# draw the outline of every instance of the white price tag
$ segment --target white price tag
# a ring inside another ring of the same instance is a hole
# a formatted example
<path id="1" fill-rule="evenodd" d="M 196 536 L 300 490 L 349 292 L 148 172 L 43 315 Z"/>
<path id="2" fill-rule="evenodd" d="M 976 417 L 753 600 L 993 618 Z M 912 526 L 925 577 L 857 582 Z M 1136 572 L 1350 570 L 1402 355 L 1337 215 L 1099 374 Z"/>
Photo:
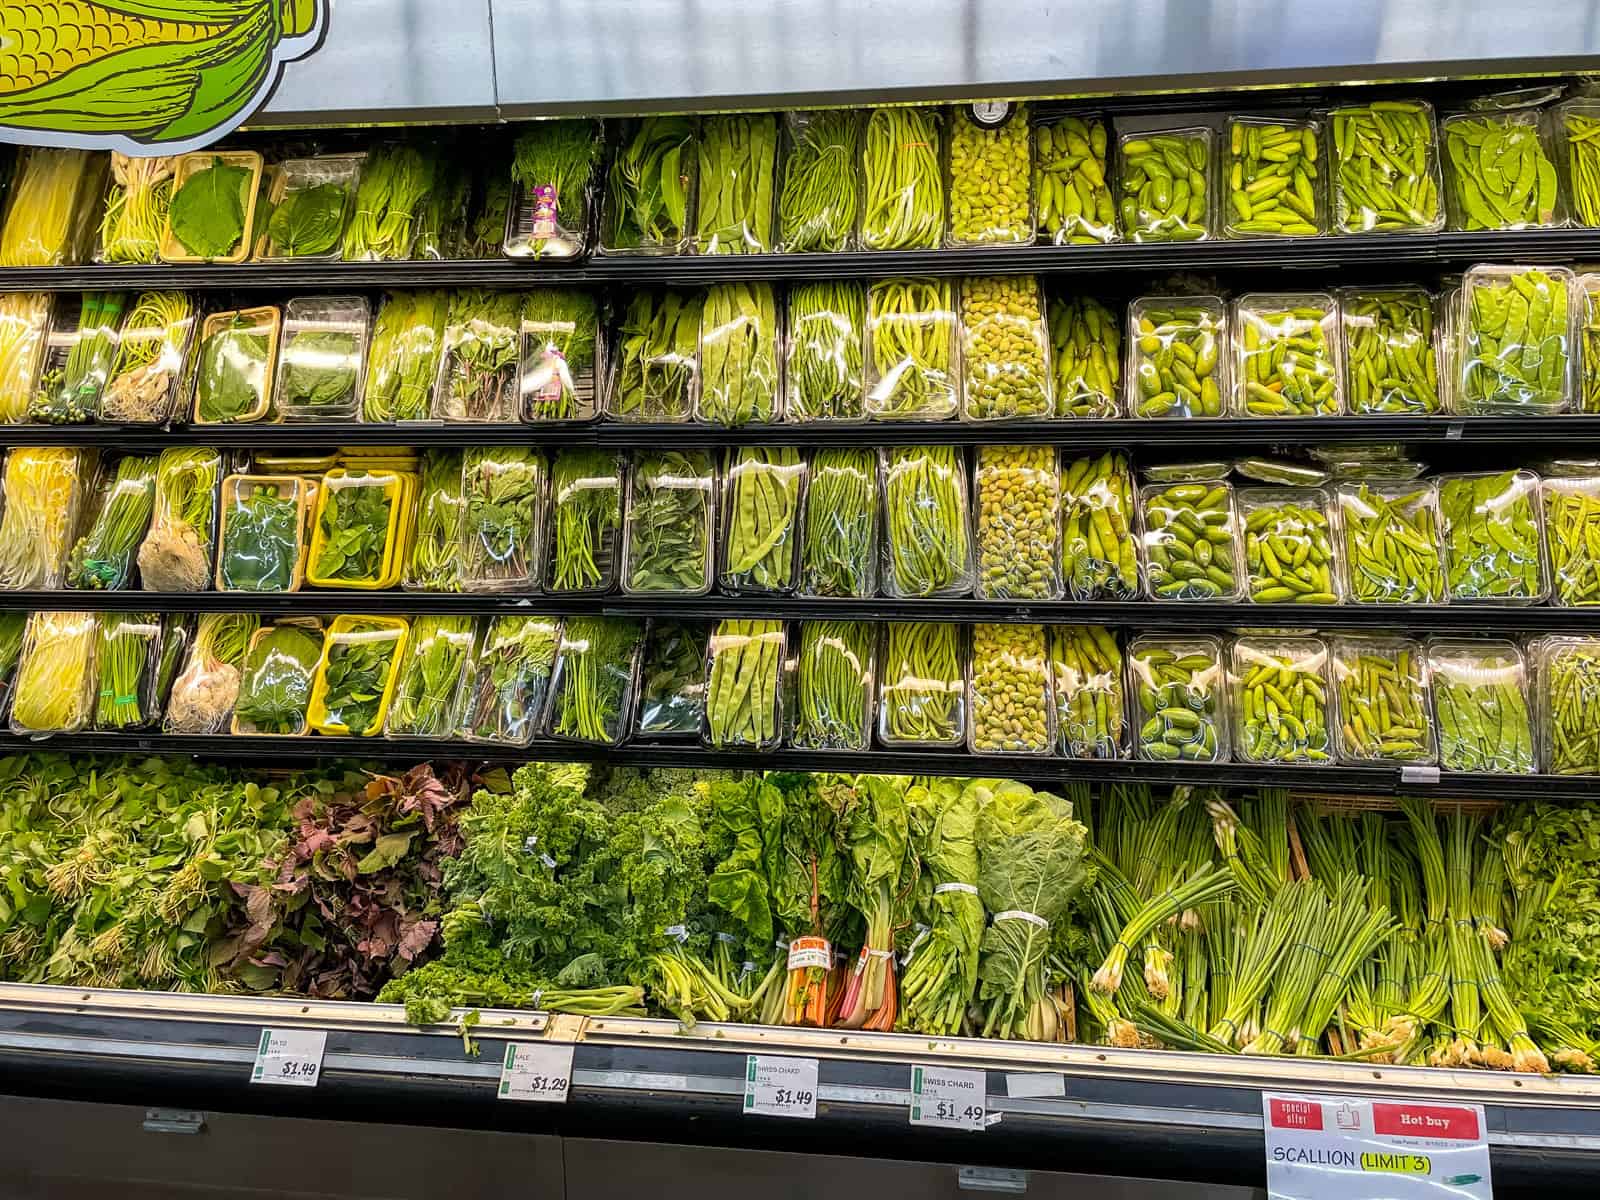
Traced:
<path id="1" fill-rule="evenodd" d="M 251 1076 L 251 1083 L 307 1087 L 315 1087 L 318 1082 L 325 1050 L 326 1031 L 293 1029 L 281 1030 L 263 1029 Z"/>
<path id="2" fill-rule="evenodd" d="M 818 1064 L 816 1059 L 763 1055 L 748 1055 L 747 1060 L 746 1079 L 743 1110 L 745 1114 L 811 1119 L 816 1115 Z"/>
<path id="3" fill-rule="evenodd" d="M 1058 1073 L 1030 1072 L 1026 1073 L 1006 1073 L 1007 1096 L 1011 1098 L 1060 1098 L 1065 1096 L 1064 1077 Z"/>
<path id="4" fill-rule="evenodd" d="M 506 1048 L 498 1090 L 499 1099 L 564 1103 L 570 1092 L 573 1053 L 572 1045 L 556 1044 L 526 1044 L 510 1043 Z"/>
<path id="5" fill-rule="evenodd" d="M 914 1066 L 912 1073 L 910 1124 L 962 1130 L 982 1130 L 988 1125 L 986 1107 L 986 1074 L 983 1070 Z"/>

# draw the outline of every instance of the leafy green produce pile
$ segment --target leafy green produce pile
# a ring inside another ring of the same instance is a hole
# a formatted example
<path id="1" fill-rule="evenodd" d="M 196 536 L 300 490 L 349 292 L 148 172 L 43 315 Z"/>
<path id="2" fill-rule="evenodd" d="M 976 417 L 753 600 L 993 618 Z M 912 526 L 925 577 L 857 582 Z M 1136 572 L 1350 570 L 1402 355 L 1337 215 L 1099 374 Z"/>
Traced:
<path id="1" fill-rule="evenodd" d="M 589 183 L 604 146 L 597 125 L 589 120 L 537 122 L 515 139 L 510 176 L 522 193 L 522 202 L 533 209 L 533 223 L 528 240 L 533 257 L 541 257 L 559 231 L 568 231 L 565 243 L 576 243 L 570 254 L 581 248 L 587 223 Z"/>
<path id="2" fill-rule="evenodd" d="M 531 584 L 536 577 L 535 560 L 545 473 L 543 454 L 531 447 L 504 447 L 483 446 L 469 448 L 464 457 L 461 491 L 463 501 L 461 575 L 467 590 L 494 590 Z M 447 553 L 441 536 L 440 551 Z"/>
<path id="3" fill-rule="evenodd" d="M 414 618 L 386 722 L 387 735 L 452 738 L 458 730 L 475 638 L 475 619 L 469 616 L 425 615 Z"/>
<path id="4" fill-rule="evenodd" d="M 362 420 L 373 422 L 420 420 L 429 417 L 449 301 L 446 293 L 435 291 L 402 291 L 388 294 L 374 323 L 369 350 L 368 371 L 362 404 Z"/>
<path id="5" fill-rule="evenodd" d="M 577 289 L 539 288 L 528 293 L 522 315 L 522 331 L 528 342 L 524 350 L 523 417 L 529 420 L 575 420 L 594 416 L 595 392 L 595 356 L 600 317 L 595 294 Z"/>

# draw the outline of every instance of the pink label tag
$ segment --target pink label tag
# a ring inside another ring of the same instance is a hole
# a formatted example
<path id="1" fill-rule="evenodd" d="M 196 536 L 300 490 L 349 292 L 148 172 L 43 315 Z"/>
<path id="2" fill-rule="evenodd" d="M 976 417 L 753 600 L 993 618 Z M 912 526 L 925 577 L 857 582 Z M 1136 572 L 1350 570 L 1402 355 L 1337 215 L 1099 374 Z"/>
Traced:
<path id="1" fill-rule="evenodd" d="M 532 236 L 536 238 L 549 238 L 555 236 L 557 228 L 558 199 L 556 189 L 551 185 L 539 185 L 533 191 L 533 209 Z"/>
<path id="2" fill-rule="evenodd" d="M 566 376 L 566 361 L 560 350 L 553 346 L 545 346 L 542 357 L 542 368 L 547 377 L 538 390 L 538 398 L 541 402 L 552 403 L 559 401 L 563 394 Z"/>

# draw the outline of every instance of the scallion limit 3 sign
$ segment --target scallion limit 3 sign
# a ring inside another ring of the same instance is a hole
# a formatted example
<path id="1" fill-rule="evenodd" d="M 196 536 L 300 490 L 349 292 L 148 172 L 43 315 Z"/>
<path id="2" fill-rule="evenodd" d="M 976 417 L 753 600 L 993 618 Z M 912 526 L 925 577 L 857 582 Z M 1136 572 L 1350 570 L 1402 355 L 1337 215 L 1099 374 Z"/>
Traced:
<path id="1" fill-rule="evenodd" d="M 1358 1097 L 1263 1093 L 1268 1192 L 1270 1200 L 1460 1200 L 1491 1200 L 1492 1192 L 1483 1107 L 1476 1105 L 1376 1101 Z"/>

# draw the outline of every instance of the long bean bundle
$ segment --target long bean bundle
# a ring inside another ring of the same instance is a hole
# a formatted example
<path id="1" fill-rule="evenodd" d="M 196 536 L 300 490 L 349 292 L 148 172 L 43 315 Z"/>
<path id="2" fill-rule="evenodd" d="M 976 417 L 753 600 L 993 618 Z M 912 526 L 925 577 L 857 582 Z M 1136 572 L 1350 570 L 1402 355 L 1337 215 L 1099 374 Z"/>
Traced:
<path id="1" fill-rule="evenodd" d="M 771 285 L 734 282 L 714 285 L 707 292 L 702 310 L 701 357 L 701 387 L 696 408 L 697 419 L 710 423 L 728 425 L 773 421 L 776 417 L 778 362 L 777 311 Z"/>
<path id="2" fill-rule="evenodd" d="M 855 446 L 818 449 L 811 462 L 802 532 L 800 589 L 804 595 L 845 598 L 867 598 L 876 592 L 878 538 L 880 511 L 876 499 L 877 462 L 874 450 Z"/>
<path id="3" fill-rule="evenodd" d="M 872 418 L 933 420 L 950 417 L 958 410 L 954 364 L 957 323 L 952 290 L 948 280 L 920 279 L 891 279 L 873 283 L 868 292 L 868 364 L 866 412 Z"/>
<path id="4" fill-rule="evenodd" d="M 844 280 L 801 285 L 790 290 L 787 301 L 787 340 L 785 416 L 790 421 L 859 420 L 864 417 L 864 386 L 863 363 L 866 293 L 862 284 Z"/>
<path id="5" fill-rule="evenodd" d="M 698 250 L 704 254 L 742 254 L 767 252 L 773 248 L 774 184 L 777 143 L 776 117 L 771 114 L 709 116 L 702 121 L 699 148 Z"/>
<path id="6" fill-rule="evenodd" d="M 463 455 L 461 450 L 433 449 L 425 457 L 417 512 L 415 537 L 403 585 L 407 590 L 457 592 L 462 589 Z"/>
<path id="7" fill-rule="evenodd" d="M 552 618 L 529 615 L 502 615 L 491 620 L 480 642 L 475 663 L 468 673 L 470 688 L 464 722 L 465 735 L 469 740 L 506 744 L 527 744 L 537 730 L 544 708 L 557 654 L 560 627 Z"/>
<path id="8" fill-rule="evenodd" d="M 622 467 L 619 458 L 599 449 L 575 449 L 560 451 L 551 468 L 551 499 L 554 535 L 551 542 L 547 581 L 550 590 L 560 592 L 605 591 L 615 582 L 621 541 Z"/>
<path id="9" fill-rule="evenodd" d="M 710 746 L 761 748 L 777 745 L 780 728 L 780 688 L 784 638 L 782 621 L 725 620 L 714 629 L 709 642 L 709 668 L 707 685 L 705 737 Z"/>
<path id="10" fill-rule="evenodd" d="M 796 676 L 796 711 L 792 737 L 796 746 L 820 749 L 867 750 L 871 736 L 872 660 L 877 627 L 865 622 L 839 621 L 807 621 L 802 624 Z"/>
<path id="11" fill-rule="evenodd" d="M 120 460 L 100 499 L 98 509 L 86 534 L 77 541 L 71 553 L 66 580 L 68 588 L 120 590 L 130 585 L 135 554 L 147 531 L 154 507 L 156 471 L 156 458 L 130 455 Z"/>
<path id="12" fill-rule="evenodd" d="M 867 122 L 863 153 L 865 187 L 861 237 L 864 248 L 872 250 L 936 248 L 944 237 L 945 199 L 940 166 L 940 119 L 936 110 L 898 107 L 874 109 Z"/>
<path id="13" fill-rule="evenodd" d="M 138 562 L 145 591 L 195 592 L 208 589 L 212 574 L 212 549 L 216 523 L 217 489 L 222 460 L 217 450 L 200 447 L 172 447 L 162 452 L 157 464 L 155 505 L 151 526 L 138 552 Z"/>
<path id="14" fill-rule="evenodd" d="M 688 421 L 692 415 L 694 381 L 698 370 L 698 348 L 702 299 L 698 294 L 638 291 L 631 298 L 619 329 L 620 367 L 612 413 L 624 421 Z"/>
<path id="15" fill-rule="evenodd" d="M 108 731 L 137 729 L 148 725 L 157 714 L 150 709 L 153 698 L 154 673 L 158 664 L 161 630 L 159 615 L 153 613 L 100 613 L 96 657 L 98 681 L 95 696 L 94 729 Z"/>
<path id="16" fill-rule="evenodd" d="M 724 552 L 721 585 L 733 591 L 784 592 L 793 588 L 797 537 L 795 527 L 804 465 L 795 447 L 756 446 L 730 451 L 726 474 L 726 490 L 722 514 Z"/>
<path id="17" fill-rule="evenodd" d="M 789 139 L 779 203 L 779 223 L 782 246 L 786 252 L 842 251 L 850 247 L 855 237 L 861 203 L 862 178 L 860 113 L 850 110 L 792 114 L 784 118 Z"/>
<path id="18" fill-rule="evenodd" d="M 100 226 L 100 258 L 112 263 L 154 263 L 157 259 L 171 196 L 173 180 L 177 159 L 173 157 L 134 157 L 113 150 L 111 157 L 112 184 L 107 190 Z"/>
<path id="19" fill-rule="evenodd" d="M 0 294 L 0 423 L 19 423 L 26 420 L 50 314 L 51 296 L 47 293 L 15 293 Z"/>
<path id="20" fill-rule="evenodd" d="M 621 742 L 627 727 L 635 664 L 642 631 L 638 623 L 624 618 L 576 617 L 566 622 L 557 661 L 549 733 L 559 738 L 613 744 Z"/>
<path id="21" fill-rule="evenodd" d="M 963 741 L 965 730 L 964 691 L 960 626 L 952 623 L 890 623 L 886 637 L 879 695 L 879 738 L 886 743 L 918 745 L 955 745 Z"/>
<path id="22" fill-rule="evenodd" d="M 12 727 L 23 733 L 71 732 L 84 728 L 90 719 L 98 614 L 86 612 L 40 612 L 30 615 L 14 693 L 11 717 Z"/>
<path id="23" fill-rule="evenodd" d="M 79 451 L 60 447 L 15 447 L 7 455 L 4 476 L 5 511 L 0 521 L 0 590 L 56 589 L 62 585 L 70 536 L 76 519 L 78 494 L 86 464 Z"/>
<path id="24" fill-rule="evenodd" d="M 886 523 L 885 592 L 895 596 L 957 595 L 972 588 L 973 562 L 965 465 L 957 448 L 948 446 L 891 447 L 883 452 L 884 506 Z"/>
<path id="25" fill-rule="evenodd" d="M 368 353 L 368 371 L 364 393 L 362 419 L 368 423 L 427 419 L 430 412 L 449 302 L 448 295 L 441 291 L 398 291 L 387 295 L 374 323 Z"/>

